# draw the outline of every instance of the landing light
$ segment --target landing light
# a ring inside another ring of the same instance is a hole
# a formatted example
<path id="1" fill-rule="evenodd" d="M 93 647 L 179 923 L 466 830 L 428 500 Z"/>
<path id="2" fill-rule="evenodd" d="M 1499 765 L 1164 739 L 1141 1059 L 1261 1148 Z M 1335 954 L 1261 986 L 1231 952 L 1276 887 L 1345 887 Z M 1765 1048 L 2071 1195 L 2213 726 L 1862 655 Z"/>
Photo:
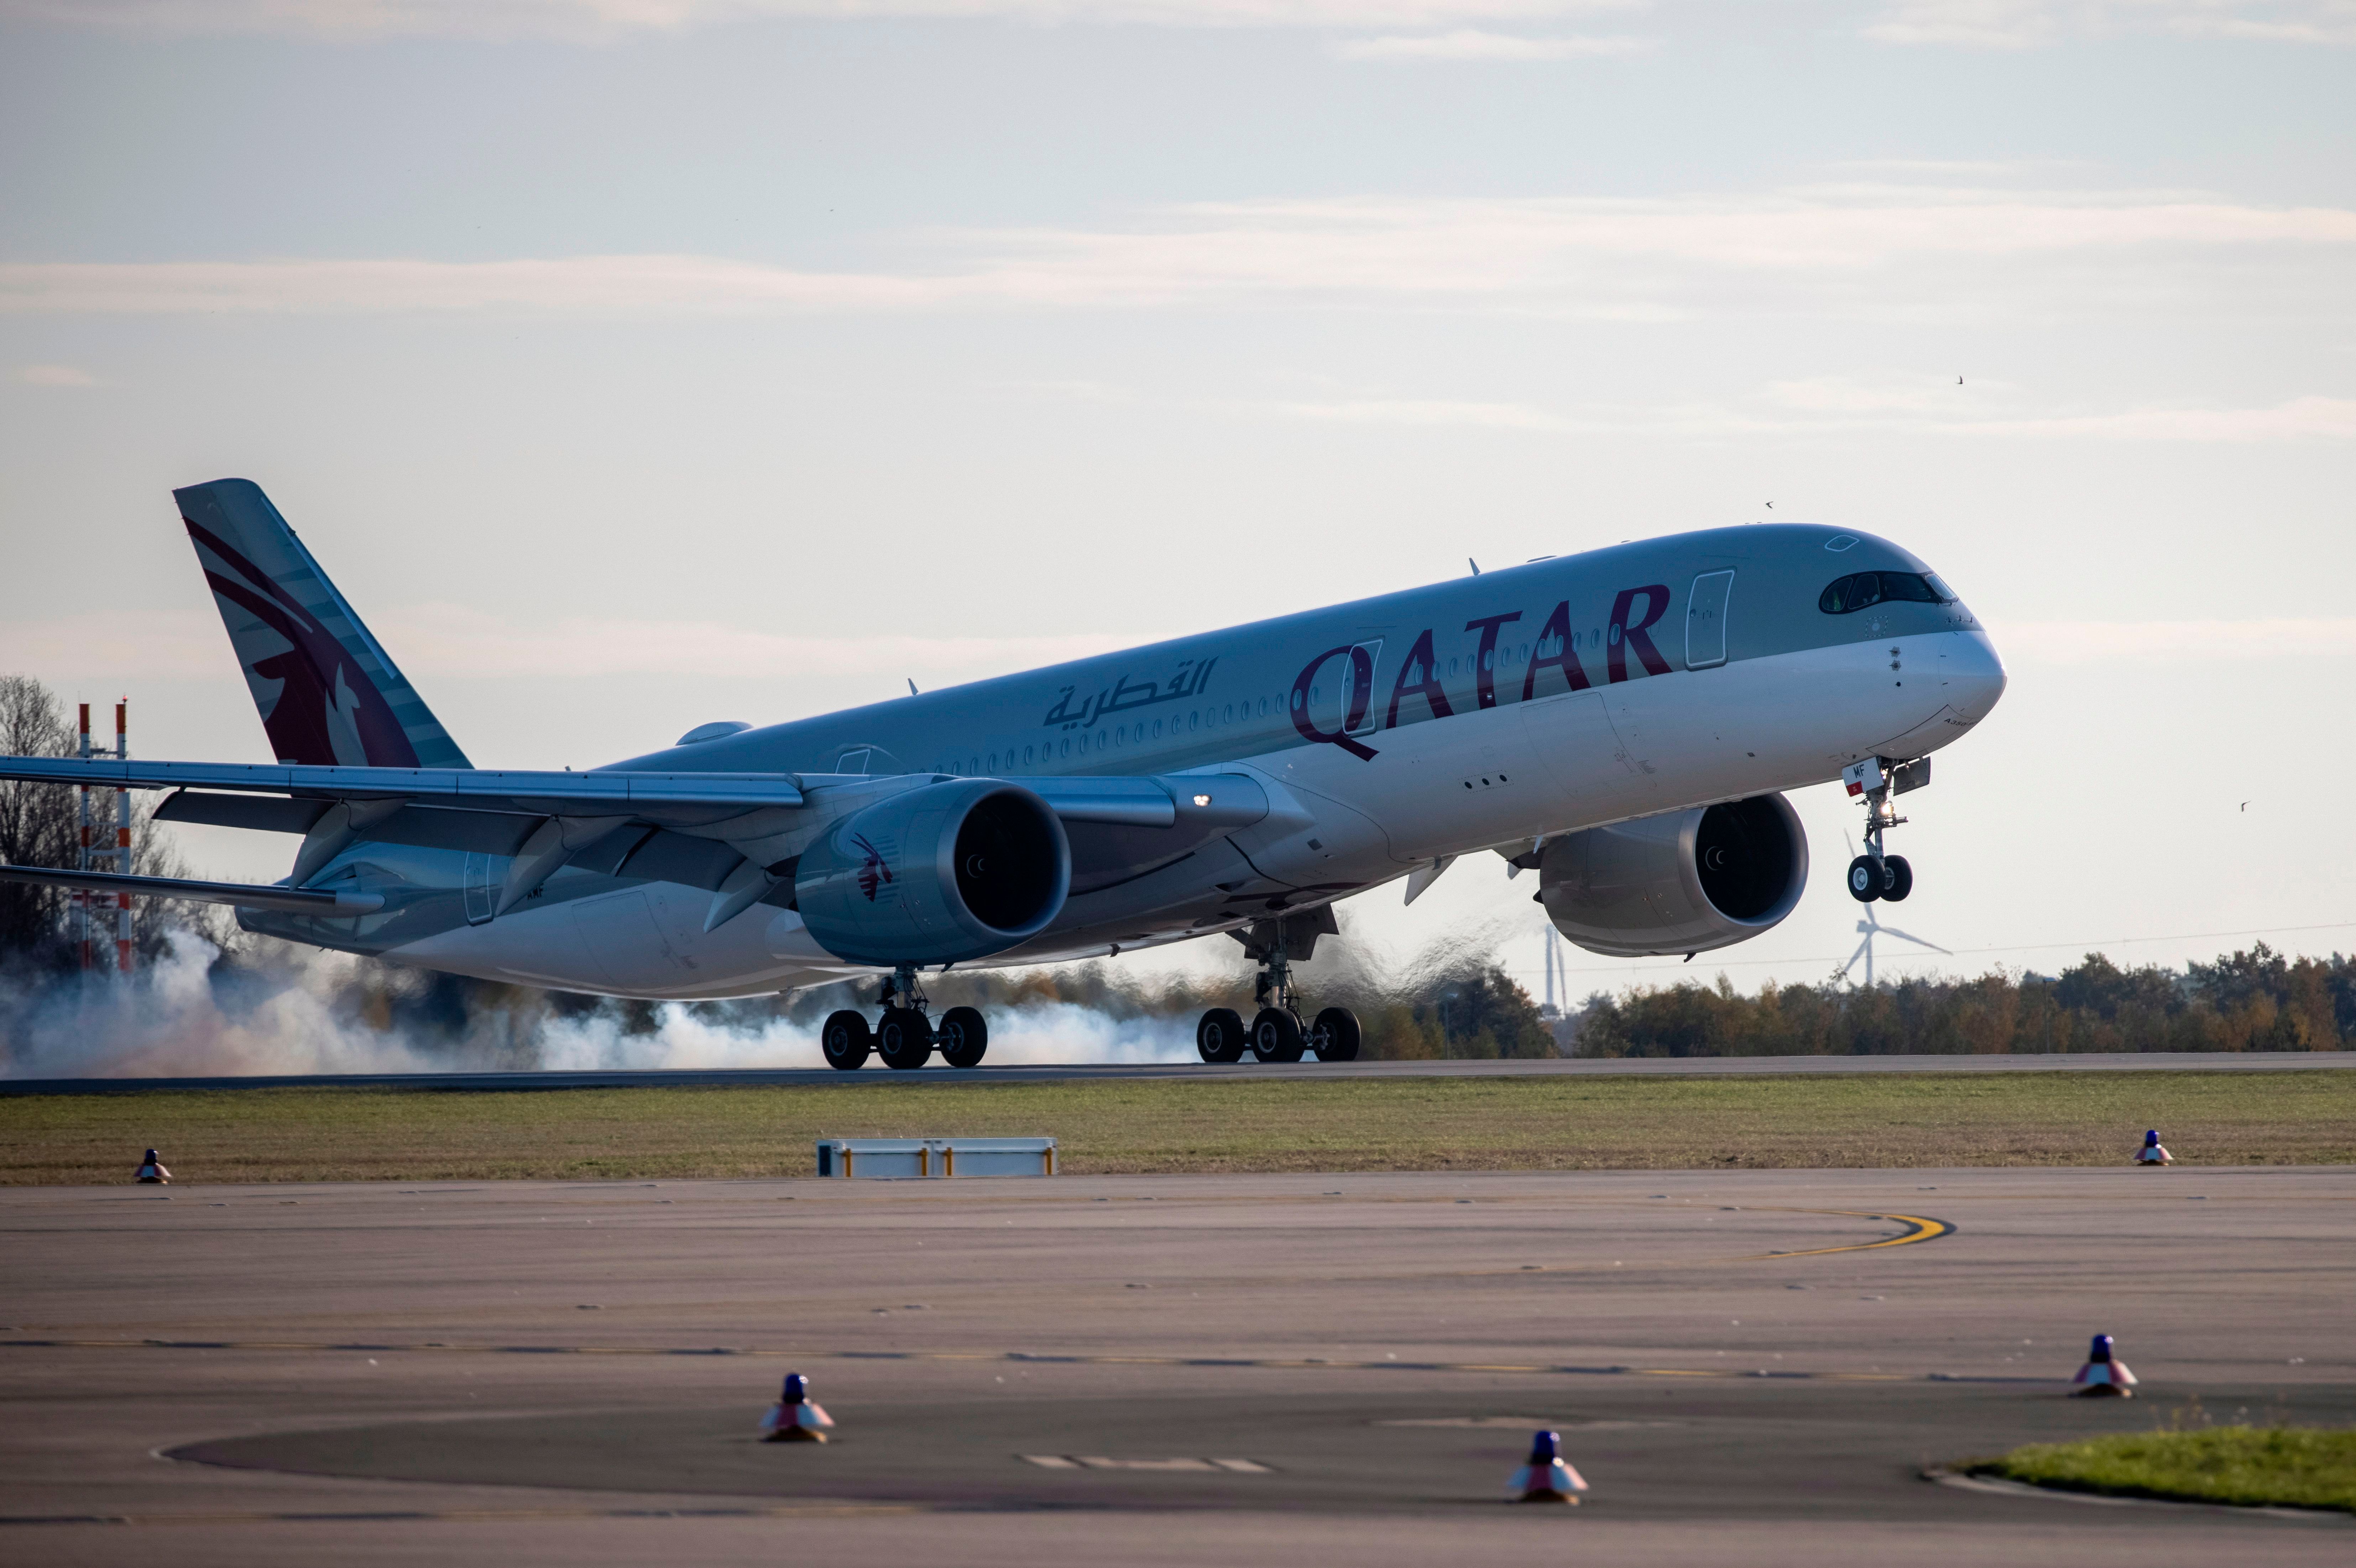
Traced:
<path id="1" fill-rule="evenodd" d="M 1206 794 L 1197 794 L 1193 798 L 1193 804 L 1198 807 L 1207 807 L 1211 803 L 1211 796 Z"/>

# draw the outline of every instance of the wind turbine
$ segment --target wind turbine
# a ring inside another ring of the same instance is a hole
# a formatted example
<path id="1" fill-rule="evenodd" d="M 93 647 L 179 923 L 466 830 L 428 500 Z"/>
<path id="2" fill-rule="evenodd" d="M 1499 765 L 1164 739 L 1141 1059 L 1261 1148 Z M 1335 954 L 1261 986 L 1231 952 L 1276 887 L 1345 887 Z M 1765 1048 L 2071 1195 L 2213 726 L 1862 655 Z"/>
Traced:
<path id="1" fill-rule="evenodd" d="M 1875 984 L 1873 945 L 1875 936 L 1885 935 L 1900 939 L 1952 956 L 1950 950 L 1899 929 L 1883 925 L 1877 919 L 1874 903 L 1863 904 L 1864 917 L 1858 922 L 1856 928 L 1862 937 L 1859 946 L 1836 974 L 1836 979 L 1845 980 L 1860 957 L 1865 961 L 1865 987 L 1870 990 Z"/>

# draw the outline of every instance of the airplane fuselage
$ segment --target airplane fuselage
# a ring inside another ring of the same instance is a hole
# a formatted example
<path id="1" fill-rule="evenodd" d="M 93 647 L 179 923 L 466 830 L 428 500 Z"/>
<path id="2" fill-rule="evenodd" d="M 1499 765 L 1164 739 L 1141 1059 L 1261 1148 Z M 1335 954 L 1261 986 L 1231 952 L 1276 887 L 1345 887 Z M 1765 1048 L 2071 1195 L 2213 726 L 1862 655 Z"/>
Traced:
<path id="1" fill-rule="evenodd" d="M 1928 566 L 1885 540 L 1829 528 L 1774 524 L 1652 539 L 783 724 L 736 730 L 611 765 L 636 773 L 790 775 L 855 799 L 867 780 L 1151 776 L 1184 796 L 1190 778 L 1252 780 L 1270 807 L 1257 822 L 1184 832 L 1099 828 L 1059 916 L 1039 935 L 980 961 L 994 965 L 1051 962 L 1169 944 L 1349 897 L 1446 858 L 1633 818 L 1824 783 L 1860 758 L 1922 756 L 1959 737 L 1988 713 L 2006 682 L 1995 648 L 1968 610 L 1950 597 L 1825 609 L 1827 585 L 1864 571 L 1928 575 Z M 585 824 L 563 864 L 503 909 L 514 858 L 482 848 L 353 837 L 305 886 L 365 885 L 384 905 L 352 918 L 241 909 L 247 929 L 442 970 L 575 990 L 688 1000 L 774 992 L 871 971 L 828 952 L 785 901 L 756 901 L 711 924 L 746 828 L 742 807 L 715 807 L 712 823 L 674 831 Z"/>

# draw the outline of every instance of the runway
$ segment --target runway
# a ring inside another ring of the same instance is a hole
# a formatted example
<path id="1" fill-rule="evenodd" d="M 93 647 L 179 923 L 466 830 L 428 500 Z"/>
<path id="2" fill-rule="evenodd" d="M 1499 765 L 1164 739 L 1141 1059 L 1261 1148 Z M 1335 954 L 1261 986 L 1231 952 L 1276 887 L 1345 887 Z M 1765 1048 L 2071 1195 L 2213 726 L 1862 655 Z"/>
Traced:
<path id="1" fill-rule="evenodd" d="M 1980 1494 L 1930 1484 L 1922 1468 L 2052 1437 L 2148 1427 L 2197 1401 L 2215 1419 L 2356 1422 L 2356 1353 L 2344 1322 L 2356 1275 L 2356 1168 L 2175 1168 L 1101 1178 L 923 1183 L 787 1181 L 0 1189 L 10 1264 L 0 1285 L 0 1541 L 22 1562 L 604 1563 L 826 1561 L 1405 1563 L 1537 1551 L 1634 1563 L 2136 1563 L 2204 1559 L 2267 1564 L 2339 1560 L 2356 1540 L 2348 1523 Z M 1501 1488 L 1537 1425 L 1555 1426 L 1594 1491 L 1576 1511 L 1509 1508 Z M 752 1429 L 787 1370 L 805 1372 L 839 1425 L 827 1446 L 758 1445 Z M 2097 1330 L 2145 1380 L 2134 1403 L 2070 1401 L 2062 1388 Z"/>
<path id="2" fill-rule="evenodd" d="M 211 1090 L 333 1086 L 500 1091 L 589 1088 L 778 1085 L 809 1087 L 879 1082 L 994 1083 L 1246 1077 L 1389 1078 L 1621 1075 L 1671 1076 L 2154 1071 L 2280 1072 L 2356 1067 L 2356 1052 L 2174 1052 L 2021 1055 L 1905 1054 L 1858 1056 L 1784 1056 L 1388 1061 L 1209 1064 L 1198 1062 L 988 1066 L 957 1072 L 937 1063 L 916 1072 L 895 1072 L 874 1062 L 854 1073 L 820 1067 L 805 1069 L 466 1072 L 144 1078 L 0 1079 L 0 1096 L 127 1093 L 155 1089 Z"/>

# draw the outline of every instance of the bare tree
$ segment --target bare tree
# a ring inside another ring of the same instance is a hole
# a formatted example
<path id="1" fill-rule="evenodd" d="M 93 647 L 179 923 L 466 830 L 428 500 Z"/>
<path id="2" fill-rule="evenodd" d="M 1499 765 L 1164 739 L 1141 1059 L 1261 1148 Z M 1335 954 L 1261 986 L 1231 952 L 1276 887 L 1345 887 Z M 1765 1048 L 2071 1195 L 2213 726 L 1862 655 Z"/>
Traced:
<path id="1" fill-rule="evenodd" d="M 59 869 L 75 866 L 79 839 L 79 815 L 75 785 L 0 781 L 0 860 Z M 70 895 L 64 890 L 0 882 L 0 962 L 59 968 L 74 962 L 66 919 Z M 57 696 L 37 679 L 20 675 L 0 675 L 0 755 L 70 756 L 78 750 L 78 738 Z M 134 949 L 140 958 L 150 961 L 162 952 L 169 928 L 187 929 L 225 948 L 241 936 L 227 909 L 134 895 L 133 923 Z M 192 874 L 165 826 L 155 822 L 152 797 L 134 796 L 131 872 L 182 878 Z M 100 791 L 92 798 L 93 827 L 103 848 L 113 845 L 115 816 L 112 791 Z M 113 930 L 112 904 L 93 894 L 93 934 L 112 963 Z"/>

